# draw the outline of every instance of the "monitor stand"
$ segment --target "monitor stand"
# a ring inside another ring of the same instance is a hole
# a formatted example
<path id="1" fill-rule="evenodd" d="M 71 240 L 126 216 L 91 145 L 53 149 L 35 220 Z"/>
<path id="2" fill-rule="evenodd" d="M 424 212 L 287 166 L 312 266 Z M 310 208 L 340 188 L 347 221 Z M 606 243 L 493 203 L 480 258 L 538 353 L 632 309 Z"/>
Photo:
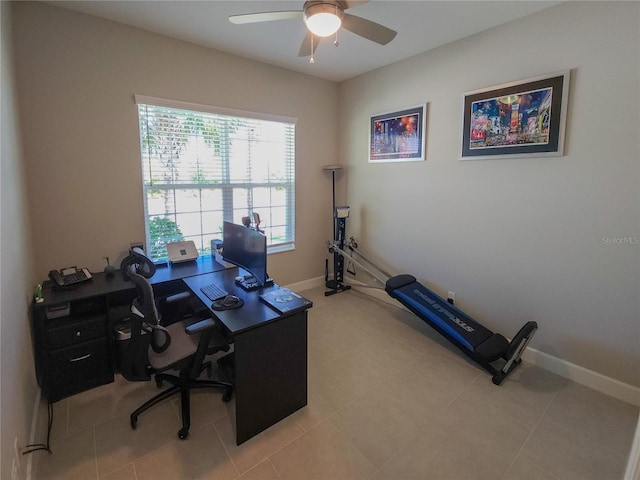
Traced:
<path id="1" fill-rule="evenodd" d="M 264 284 L 265 285 L 260 285 L 256 280 L 254 276 L 247 272 L 241 269 L 240 272 L 242 275 L 236 278 L 236 284 L 238 285 L 246 291 L 252 291 L 264 288 L 273 286 L 274 282 L 272 278 L 268 278 Z"/>

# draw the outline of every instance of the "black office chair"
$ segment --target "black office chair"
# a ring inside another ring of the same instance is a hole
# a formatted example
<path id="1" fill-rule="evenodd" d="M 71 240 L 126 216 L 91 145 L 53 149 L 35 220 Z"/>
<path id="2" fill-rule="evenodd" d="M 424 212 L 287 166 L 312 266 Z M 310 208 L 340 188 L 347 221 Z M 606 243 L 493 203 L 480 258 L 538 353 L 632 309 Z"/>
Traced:
<path id="1" fill-rule="evenodd" d="M 233 387 L 231 383 L 220 381 L 197 379 L 205 369 L 211 377 L 211 362 L 204 362 L 206 355 L 219 351 L 229 351 L 229 345 L 214 319 L 208 318 L 189 324 L 189 320 L 180 320 L 166 326 L 161 325 L 152 287 L 148 280 L 155 273 L 156 267 L 140 248 L 133 248 L 121 265 L 124 278 L 134 282 L 138 294 L 131 307 L 131 335 L 126 349 L 122 352 L 119 364 L 121 373 L 126 379 L 133 381 L 150 380 L 151 375 L 155 375 L 155 382 L 159 388 L 165 381 L 172 386 L 146 402 L 130 415 L 131 428 L 135 429 L 139 415 L 156 404 L 180 392 L 181 397 L 182 427 L 178 432 L 178 437 L 183 440 L 188 436 L 190 424 L 190 393 L 191 389 L 214 388 L 223 389 L 223 401 L 227 402 L 232 398 Z M 178 301 L 184 301 L 188 294 L 179 294 L 167 299 L 167 303 Z M 169 370 L 179 370 L 179 376 L 164 373 Z"/>

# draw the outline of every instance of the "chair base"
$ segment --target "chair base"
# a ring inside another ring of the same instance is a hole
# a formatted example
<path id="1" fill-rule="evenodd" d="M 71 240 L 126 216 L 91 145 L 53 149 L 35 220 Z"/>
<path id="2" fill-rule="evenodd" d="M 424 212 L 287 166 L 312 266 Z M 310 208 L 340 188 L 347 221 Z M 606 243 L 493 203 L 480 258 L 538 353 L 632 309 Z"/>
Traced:
<path id="1" fill-rule="evenodd" d="M 136 429 L 139 415 L 159 403 L 179 393 L 181 398 L 182 427 L 178 432 L 178 437 L 183 440 L 188 437 L 190 425 L 190 391 L 193 389 L 215 388 L 225 390 L 222 398 L 224 402 L 229 402 L 233 394 L 233 385 L 227 382 L 208 380 L 189 379 L 186 374 L 178 376 L 162 373 L 155 374 L 156 385 L 161 388 L 163 381 L 173 385 L 149 400 L 131 413 L 130 418 L 131 429 Z"/>

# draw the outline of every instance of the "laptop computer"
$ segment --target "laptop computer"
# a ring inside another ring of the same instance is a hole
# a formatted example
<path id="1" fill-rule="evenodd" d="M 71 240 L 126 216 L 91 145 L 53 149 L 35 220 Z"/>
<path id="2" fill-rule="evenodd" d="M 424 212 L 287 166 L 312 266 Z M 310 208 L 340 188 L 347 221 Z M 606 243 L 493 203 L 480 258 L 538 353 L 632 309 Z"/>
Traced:
<path id="1" fill-rule="evenodd" d="M 171 263 L 177 263 L 196 260 L 199 255 L 197 250 L 193 241 L 183 241 L 177 242 L 167 243 L 167 251 L 169 259 Z"/>

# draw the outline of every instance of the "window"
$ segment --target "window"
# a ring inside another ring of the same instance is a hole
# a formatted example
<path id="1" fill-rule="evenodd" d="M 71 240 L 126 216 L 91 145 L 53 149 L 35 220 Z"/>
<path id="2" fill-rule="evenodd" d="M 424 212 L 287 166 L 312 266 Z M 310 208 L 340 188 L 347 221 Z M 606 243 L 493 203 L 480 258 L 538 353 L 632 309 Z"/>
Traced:
<path id="1" fill-rule="evenodd" d="M 201 254 L 210 254 L 212 239 L 222 238 L 223 220 L 241 224 L 243 217 L 259 213 L 270 250 L 293 248 L 294 239 L 295 157 L 295 119 L 227 110 L 147 97 L 135 96 L 139 117 L 147 253 L 155 261 L 167 260 L 166 242 L 193 240 Z"/>

